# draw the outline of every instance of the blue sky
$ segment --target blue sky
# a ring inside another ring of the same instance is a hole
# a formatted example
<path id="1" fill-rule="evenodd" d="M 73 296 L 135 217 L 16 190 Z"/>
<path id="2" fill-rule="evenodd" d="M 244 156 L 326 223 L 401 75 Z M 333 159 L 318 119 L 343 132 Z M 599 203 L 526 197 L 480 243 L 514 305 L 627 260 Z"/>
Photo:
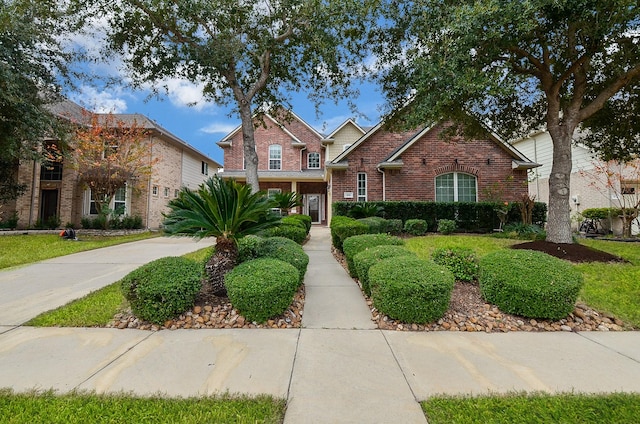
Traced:
<path id="1" fill-rule="evenodd" d="M 176 80 L 167 85 L 171 87 L 168 95 L 162 95 L 160 99 L 148 99 L 150 91 L 136 90 L 121 87 L 99 88 L 88 85 L 83 86 L 78 90 L 67 94 L 72 100 L 91 110 L 99 112 L 130 113 L 140 113 L 150 118 L 169 131 L 218 162 L 223 163 L 223 152 L 215 143 L 239 125 L 240 121 L 236 114 L 229 116 L 232 108 L 202 101 L 201 91 L 195 86 L 183 81 Z M 361 126 L 371 126 L 377 124 L 380 118 L 383 99 L 377 87 L 369 84 L 361 85 L 359 98 L 354 99 L 360 113 L 367 117 L 355 116 L 349 108 L 346 101 L 340 101 L 337 105 L 331 100 L 326 100 L 320 108 L 321 115 L 317 117 L 313 103 L 307 99 L 307 93 L 293 93 L 291 97 L 294 112 L 321 133 L 328 134 L 348 118 L 354 118 Z M 193 101 L 198 101 L 197 106 L 188 106 Z"/>

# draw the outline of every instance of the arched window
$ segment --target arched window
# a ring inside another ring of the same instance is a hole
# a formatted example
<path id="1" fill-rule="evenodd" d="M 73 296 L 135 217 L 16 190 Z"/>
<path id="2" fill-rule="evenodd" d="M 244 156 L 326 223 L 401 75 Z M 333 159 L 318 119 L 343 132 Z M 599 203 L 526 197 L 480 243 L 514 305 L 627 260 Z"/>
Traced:
<path id="1" fill-rule="evenodd" d="M 316 152 L 312 152 L 308 154 L 308 169 L 319 169 L 320 167 L 320 154 Z"/>
<path id="2" fill-rule="evenodd" d="M 438 176 L 435 180 L 436 192 L 436 201 L 439 202 L 477 202 L 477 180 L 475 176 L 468 174 L 454 172 Z"/>
<path id="3" fill-rule="evenodd" d="M 274 144 L 269 146 L 269 170 L 282 170 L 282 146 Z"/>

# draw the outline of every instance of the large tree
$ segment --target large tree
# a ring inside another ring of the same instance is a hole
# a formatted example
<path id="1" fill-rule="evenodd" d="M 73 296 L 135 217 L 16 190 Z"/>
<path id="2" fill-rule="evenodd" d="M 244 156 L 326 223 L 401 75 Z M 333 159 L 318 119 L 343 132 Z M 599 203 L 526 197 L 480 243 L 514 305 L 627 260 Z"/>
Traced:
<path id="1" fill-rule="evenodd" d="M 110 48 L 122 54 L 134 85 L 141 86 L 151 83 L 156 87 L 163 79 L 179 77 L 201 85 L 207 99 L 222 104 L 232 103 L 241 119 L 247 179 L 254 193 L 259 190 L 257 169 L 258 161 L 254 138 L 254 113 L 264 104 L 288 106 L 289 92 L 307 90 L 315 101 L 324 95 L 335 99 L 350 95 L 351 79 L 367 48 L 361 35 L 367 26 L 367 9 L 364 1 L 352 0 L 328 1 L 312 0 L 123 0 L 117 2 L 99 0 L 97 12 L 110 18 Z"/>
<path id="2" fill-rule="evenodd" d="M 418 0 L 410 2 L 389 1 L 385 8 L 390 25 L 377 33 L 380 59 L 386 66 L 382 76 L 384 88 L 395 114 L 394 121 L 407 125 L 414 125 L 428 120 L 451 119 L 461 124 L 458 128 L 472 135 L 482 130 L 478 122 L 488 124 L 507 137 L 523 136 L 535 129 L 546 128 L 553 141 L 553 162 L 551 171 L 547 241 L 571 244 L 569 186 L 572 167 L 571 144 L 575 129 L 604 134 L 623 112 L 638 110 L 637 97 L 640 86 L 640 7 L 636 0 L 462 0 L 456 1 Z M 625 134 L 637 134 L 640 122 L 634 115 Z M 633 103 L 631 109 L 624 107 L 627 102 Z"/>
<path id="3" fill-rule="evenodd" d="M 60 100 L 58 83 L 65 81 L 70 77 L 69 66 L 74 58 L 74 53 L 65 50 L 66 42 L 64 37 L 76 28 L 76 24 L 61 2 L 54 0 L 0 0 L 0 164 L 2 179 L 0 186 L 0 202 L 16 198 L 23 190 L 16 180 L 16 173 L 12 171 L 21 159 L 42 159 L 41 143 L 44 137 L 60 138 L 65 128 L 48 107 Z"/>

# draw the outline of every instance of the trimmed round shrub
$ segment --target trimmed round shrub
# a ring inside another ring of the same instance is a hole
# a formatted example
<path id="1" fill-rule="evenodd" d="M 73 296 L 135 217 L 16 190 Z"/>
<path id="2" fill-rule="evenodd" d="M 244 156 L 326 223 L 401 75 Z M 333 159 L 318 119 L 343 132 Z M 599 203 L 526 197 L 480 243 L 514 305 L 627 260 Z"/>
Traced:
<path id="1" fill-rule="evenodd" d="M 470 282 L 474 281 L 478 278 L 479 268 L 479 262 L 473 250 L 468 248 L 453 247 L 451 248 L 439 248 L 433 251 L 432 258 L 436 264 L 445 266 L 453 273 L 456 280 Z"/>
<path id="2" fill-rule="evenodd" d="M 260 257 L 259 252 L 261 246 L 264 240 L 262 237 L 254 235 L 248 235 L 243 237 L 238 240 L 238 263 L 240 263 Z"/>
<path id="3" fill-rule="evenodd" d="M 422 219 L 407 219 L 404 225 L 404 232 L 416 236 L 420 236 L 425 234 L 427 230 L 427 222 Z"/>
<path id="4" fill-rule="evenodd" d="M 364 234 L 347 238 L 343 243 L 343 248 L 349 272 L 353 278 L 357 275 L 354 266 L 353 259 L 355 255 L 371 247 L 382 245 L 403 245 L 404 241 L 398 237 L 387 234 Z"/>
<path id="5" fill-rule="evenodd" d="M 356 275 L 362 286 L 363 291 L 369 296 L 371 296 L 368 274 L 370 267 L 385 259 L 402 256 L 415 256 L 415 254 L 401 246 L 391 245 L 380 245 L 365 250 L 355 255 L 353 259 Z"/>
<path id="6" fill-rule="evenodd" d="M 505 249 L 488 254 L 480 260 L 480 275 L 479 279 L 481 294 L 487 301 L 496 305 L 505 312 L 531 318 L 561 319 L 573 311 L 583 280 L 582 275 L 569 263 L 539 251 Z"/>
<path id="7" fill-rule="evenodd" d="M 439 219 L 438 222 L 437 230 L 439 233 L 447 235 L 452 233 L 456 230 L 457 226 L 455 221 L 454 220 L 444 219 Z"/>
<path id="8" fill-rule="evenodd" d="M 294 215 L 289 215 L 281 218 L 281 223 L 283 224 L 295 226 L 299 227 L 305 230 L 306 233 L 307 229 L 307 228 L 304 222 L 298 219 L 294 218 Z"/>
<path id="9" fill-rule="evenodd" d="M 203 268 L 200 263 L 181 257 L 164 257 L 146 264 L 131 272 L 121 280 L 121 285 L 125 298 L 130 302 L 133 313 L 141 319 L 157 324 L 162 324 L 169 319 L 178 315 L 193 306 L 196 296 L 201 287 L 201 281 L 203 274 Z"/>
<path id="10" fill-rule="evenodd" d="M 302 214 L 292 214 L 287 217 L 287 218 L 291 218 L 299 221 L 302 222 L 305 226 L 307 233 L 310 231 L 312 224 L 312 220 L 311 216 Z"/>
<path id="11" fill-rule="evenodd" d="M 298 282 L 302 283 L 309 261 L 309 257 L 304 251 L 301 246 L 289 239 L 281 237 L 270 237 L 263 240 L 257 252 L 258 258 L 265 258 L 263 257 L 278 259 L 287 263 L 293 266 L 298 270 L 299 274 Z"/>
<path id="12" fill-rule="evenodd" d="M 387 220 L 383 218 L 379 217 L 367 217 L 365 218 L 358 219 L 359 222 L 363 223 L 368 226 L 368 233 L 374 234 L 377 233 L 385 233 L 387 230 Z"/>
<path id="13" fill-rule="evenodd" d="M 234 307 L 246 318 L 250 321 L 260 323 L 264 322 L 270 318 L 280 315 L 290 306 L 297 290 L 299 279 L 298 270 L 290 264 L 277 259 L 269 258 L 261 258 L 242 263 L 225 275 L 225 283 L 229 299 Z"/>
<path id="14" fill-rule="evenodd" d="M 398 235 L 402 233 L 403 227 L 403 223 L 401 219 L 387 219 L 387 227 L 386 232 L 387 232 L 393 235 Z"/>
<path id="15" fill-rule="evenodd" d="M 334 216 L 331 221 L 330 230 L 331 228 L 332 243 L 335 248 L 343 252 L 343 241 L 352 236 L 368 233 L 368 227 L 367 225 L 352 218 L 341 216 Z"/>
<path id="16" fill-rule="evenodd" d="M 448 309 L 455 280 L 453 274 L 446 268 L 433 262 L 409 256 L 402 256 L 383 260 L 370 268 L 368 273 L 374 306 L 381 312 L 394 319 L 409 323 L 425 323 L 432 322 L 442 317 Z"/>
<path id="17" fill-rule="evenodd" d="M 307 235 L 306 229 L 298 225 L 291 225 L 283 223 L 277 226 L 273 227 L 266 230 L 261 234 L 267 237 L 282 237 L 287 238 L 301 245 L 306 239 Z"/>

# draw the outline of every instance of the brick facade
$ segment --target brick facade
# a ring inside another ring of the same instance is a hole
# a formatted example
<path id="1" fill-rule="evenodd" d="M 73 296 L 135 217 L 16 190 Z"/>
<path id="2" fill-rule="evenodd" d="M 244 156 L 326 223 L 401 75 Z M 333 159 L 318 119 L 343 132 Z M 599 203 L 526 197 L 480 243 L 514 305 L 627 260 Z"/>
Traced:
<path id="1" fill-rule="evenodd" d="M 206 161 L 211 175 L 217 172 L 219 165 L 174 136 L 142 116 L 124 116 L 123 119 L 136 118 L 140 124 L 144 124 L 151 134 L 148 141 L 149 161 L 153 164 L 151 176 L 141 177 L 137 184 L 128 183 L 126 215 L 141 216 L 143 223 L 143 227 L 155 229 L 161 227 L 163 219 L 162 213 L 167 211 L 167 204 L 182 187 L 185 175 L 199 175 L 201 163 Z M 41 165 L 33 161 L 23 161 L 17 168 L 19 182 L 26 185 L 27 191 L 14 202 L 5 206 L 5 212 L 18 212 L 18 228 L 32 228 L 48 214 L 57 216 L 62 226 L 73 224 L 76 228 L 80 228 L 82 218 L 89 215 L 89 204 L 88 193 L 77 180 L 77 174 L 70 164 L 63 162 L 62 178 L 58 181 L 41 180 Z M 185 163 L 198 168 L 197 170 L 184 170 Z M 153 186 L 157 187 L 157 194 L 153 194 Z M 47 203 L 51 209 L 45 213 Z M 201 175 L 203 181 L 209 176 Z"/>
<path id="2" fill-rule="evenodd" d="M 477 201 L 487 200 L 487 193 L 497 185 L 501 187 L 501 198 L 505 201 L 514 201 L 527 191 L 527 170 L 512 170 L 513 156 L 494 140 L 453 141 L 447 142 L 438 137 L 440 126 L 429 131 L 408 147 L 399 157 L 403 165 L 398 169 L 379 169 L 378 165 L 390 156 L 389 155 L 413 136 L 416 132 L 392 133 L 382 130 L 372 135 L 348 154 L 348 170 L 332 170 L 332 188 L 334 201 L 357 201 L 357 173 L 365 173 L 367 177 L 367 201 L 389 200 L 412 200 L 435 201 L 435 180 L 437 176 L 453 172 L 471 174 L 477 178 Z"/>

